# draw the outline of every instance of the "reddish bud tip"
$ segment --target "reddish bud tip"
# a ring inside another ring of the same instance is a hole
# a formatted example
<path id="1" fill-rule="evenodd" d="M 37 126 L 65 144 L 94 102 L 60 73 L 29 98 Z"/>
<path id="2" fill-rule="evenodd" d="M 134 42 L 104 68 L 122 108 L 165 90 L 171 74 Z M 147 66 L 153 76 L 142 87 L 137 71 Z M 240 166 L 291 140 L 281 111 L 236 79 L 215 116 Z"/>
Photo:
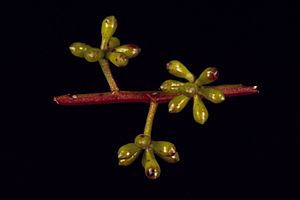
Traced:
<path id="1" fill-rule="evenodd" d="M 212 67 L 211 66 L 210 70 L 207 71 L 207 78 L 210 80 L 214 80 L 218 79 L 219 75 L 219 73 L 217 69 L 218 68 Z"/>

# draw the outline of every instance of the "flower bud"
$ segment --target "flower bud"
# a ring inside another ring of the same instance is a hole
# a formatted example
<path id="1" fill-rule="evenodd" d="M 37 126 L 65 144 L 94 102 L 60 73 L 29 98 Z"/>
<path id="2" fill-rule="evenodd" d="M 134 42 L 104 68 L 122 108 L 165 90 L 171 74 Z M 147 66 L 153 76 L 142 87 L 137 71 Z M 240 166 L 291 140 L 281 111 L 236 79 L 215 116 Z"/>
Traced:
<path id="1" fill-rule="evenodd" d="M 225 97 L 222 91 L 217 89 L 205 87 L 201 88 L 201 89 L 199 93 L 202 95 L 208 100 L 214 103 L 220 103 L 224 101 L 225 99 Z"/>
<path id="2" fill-rule="evenodd" d="M 160 156 L 172 156 L 176 154 L 176 149 L 175 145 L 167 141 L 152 141 L 152 146 L 155 153 Z"/>
<path id="3" fill-rule="evenodd" d="M 190 97 L 188 97 L 184 95 L 180 95 L 178 96 L 177 96 L 171 99 L 171 100 L 168 105 L 169 112 L 172 113 L 177 113 L 183 110 L 183 109 L 187 104 L 189 101 Z"/>
<path id="4" fill-rule="evenodd" d="M 106 55 L 106 56 L 115 66 L 119 67 L 123 67 L 127 65 L 128 63 L 128 59 L 123 53 L 113 52 L 108 52 Z"/>
<path id="5" fill-rule="evenodd" d="M 190 82 L 193 82 L 194 80 L 194 76 L 180 61 L 176 60 L 173 60 L 168 63 L 167 64 L 167 69 L 169 72 L 171 74 L 177 77 L 186 79 L 187 80 Z"/>
<path id="6" fill-rule="evenodd" d="M 208 118 L 208 112 L 204 104 L 198 95 L 195 95 L 194 98 L 193 111 L 193 115 L 194 119 L 197 123 L 204 124 Z"/>
<path id="7" fill-rule="evenodd" d="M 159 164 L 157 162 L 152 149 L 146 148 L 142 160 L 142 164 L 145 170 L 145 175 L 150 179 L 156 179 L 160 176 L 161 170 Z"/>
<path id="8" fill-rule="evenodd" d="M 120 46 L 120 40 L 116 37 L 111 37 L 110 41 L 109 39 L 108 48 L 110 49 L 115 48 L 119 46 Z"/>
<path id="9" fill-rule="evenodd" d="M 160 87 L 161 90 L 165 92 L 176 93 L 178 93 L 180 91 L 180 87 L 181 87 L 185 84 L 179 81 L 173 80 L 167 80 L 165 81 L 164 81 Z"/>
<path id="10" fill-rule="evenodd" d="M 84 55 L 84 58 L 89 62 L 95 62 L 99 60 L 101 58 L 103 58 L 104 54 L 102 50 L 95 48 L 91 48 L 87 49 Z"/>
<path id="11" fill-rule="evenodd" d="M 104 19 L 102 23 L 101 32 L 102 37 L 101 48 L 102 50 L 106 50 L 108 47 L 109 40 L 110 40 L 112 36 L 115 32 L 117 27 L 117 21 L 115 17 L 113 16 L 109 16 Z"/>
<path id="12" fill-rule="evenodd" d="M 163 160 L 169 163 L 175 163 L 179 161 L 180 161 L 179 155 L 177 152 L 172 156 L 160 156 Z"/>
<path id="13" fill-rule="evenodd" d="M 199 86 L 203 85 L 208 84 L 214 81 L 218 78 L 219 74 L 217 68 L 213 67 L 209 67 L 207 68 L 201 73 L 199 77 L 195 82 L 198 86 Z"/>
<path id="14" fill-rule="evenodd" d="M 135 161 L 138 156 L 141 152 L 141 149 L 138 147 L 133 143 L 128 143 L 130 144 L 123 145 L 123 146 L 119 148 L 118 153 L 119 165 L 124 166 L 130 165 L 133 161 Z"/>
<path id="15" fill-rule="evenodd" d="M 69 48 L 72 54 L 75 56 L 83 58 L 86 51 L 90 48 L 92 48 L 88 45 L 83 43 L 77 42 L 76 42 L 72 44 Z"/>
<path id="16" fill-rule="evenodd" d="M 149 135 L 141 134 L 140 134 L 136 136 L 135 141 L 135 145 L 139 147 L 140 148 L 144 149 L 148 147 L 150 145 L 151 141 L 151 139 Z"/>
<path id="17" fill-rule="evenodd" d="M 116 52 L 123 53 L 126 57 L 130 58 L 134 58 L 135 57 L 139 54 L 141 50 L 137 45 L 131 44 L 125 44 L 127 45 L 123 45 L 118 47 L 113 50 Z"/>

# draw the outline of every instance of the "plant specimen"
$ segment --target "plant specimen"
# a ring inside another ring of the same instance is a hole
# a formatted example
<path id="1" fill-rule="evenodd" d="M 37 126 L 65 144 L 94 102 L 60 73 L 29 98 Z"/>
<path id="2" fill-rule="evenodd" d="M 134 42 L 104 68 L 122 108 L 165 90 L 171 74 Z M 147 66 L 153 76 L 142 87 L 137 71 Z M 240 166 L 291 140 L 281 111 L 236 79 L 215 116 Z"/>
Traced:
<path id="1" fill-rule="evenodd" d="M 145 170 L 146 176 L 151 179 L 156 179 L 160 176 L 161 170 L 155 156 L 156 155 L 160 157 L 168 163 L 175 163 L 180 160 L 179 155 L 174 144 L 167 141 L 155 141 L 151 139 L 152 125 L 153 121 L 158 105 L 164 103 L 168 103 L 169 113 L 177 113 L 182 111 L 189 101 L 193 98 L 193 117 L 196 123 L 204 124 L 208 118 L 208 112 L 203 102 L 204 99 L 216 103 L 222 103 L 226 97 L 258 93 L 257 86 L 244 86 L 240 84 L 212 86 L 207 85 L 216 80 L 219 75 L 216 67 L 208 67 L 197 77 L 188 70 L 186 66 L 177 60 L 173 60 L 167 63 L 167 69 L 169 73 L 179 78 L 187 80 L 184 82 L 173 80 L 167 80 L 162 83 L 160 87 L 161 91 L 124 91 L 120 90 L 112 75 L 109 62 L 118 67 L 124 67 L 128 65 L 129 60 L 137 56 L 142 51 L 137 45 L 131 44 L 127 44 L 121 45 L 119 39 L 113 36 L 117 28 L 117 21 L 114 16 L 110 16 L 103 19 L 101 30 L 102 39 L 100 48 L 94 48 L 84 43 L 76 42 L 70 46 L 70 50 L 73 55 L 85 59 L 89 62 L 98 62 L 108 83 L 110 88 L 110 92 L 87 94 L 65 95 L 54 97 L 54 101 L 60 105 L 70 105 L 68 106 L 83 105 L 102 104 L 138 102 L 149 103 L 150 105 L 145 125 L 144 132 L 136 136 L 133 142 L 124 145 L 120 147 L 118 153 L 119 165 L 123 166 L 127 166 L 133 163 L 142 153 L 142 164 Z"/>

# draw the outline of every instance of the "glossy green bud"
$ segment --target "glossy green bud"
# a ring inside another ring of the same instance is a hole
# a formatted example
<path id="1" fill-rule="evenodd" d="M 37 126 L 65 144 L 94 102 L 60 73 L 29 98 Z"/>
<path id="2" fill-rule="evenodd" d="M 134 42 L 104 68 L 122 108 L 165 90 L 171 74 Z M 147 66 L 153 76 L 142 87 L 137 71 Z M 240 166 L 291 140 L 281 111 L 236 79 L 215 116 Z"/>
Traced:
<path id="1" fill-rule="evenodd" d="M 176 149 L 175 145 L 170 142 L 166 141 L 152 141 L 152 147 L 155 153 L 160 156 L 163 157 L 169 156 L 168 157 L 172 156 L 176 154 Z"/>
<path id="2" fill-rule="evenodd" d="M 162 159 L 169 163 L 175 163 L 181 160 L 180 159 L 178 152 L 177 154 L 177 151 L 174 155 L 170 156 L 160 156 Z"/>
<path id="3" fill-rule="evenodd" d="M 72 54 L 75 56 L 83 58 L 86 51 L 90 48 L 92 48 L 88 45 L 83 43 L 77 42 L 76 42 L 72 44 L 69 48 Z"/>
<path id="4" fill-rule="evenodd" d="M 109 59 L 115 66 L 119 67 L 123 67 L 127 65 L 128 63 L 128 59 L 123 53 L 113 52 L 108 52 L 106 55 L 107 59 Z"/>
<path id="5" fill-rule="evenodd" d="M 102 58 L 103 58 L 104 54 L 102 50 L 95 48 L 88 48 L 85 53 L 84 56 L 85 59 L 89 62 L 95 62 Z"/>
<path id="6" fill-rule="evenodd" d="M 156 179 L 160 176 L 161 170 L 159 164 L 157 162 L 152 149 L 147 148 L 146 150 L 145 148 L 144 154 L 142 160 L 142 164 L 145 170 L 145 175 L 150 179 Z"/>
<path id="7" fill-rule="evenodd" d="M 212 88 L 203 87 L 203 89 L 202 87 L 199 93 L 202 95 L 208 100 L 214 103 L 220 103 L 224 101 L 225 99 L 224 93 L 220 90 Z"/>
<path id="8" fill-rule="evenodd" d="M 219 74 L 217 68 L 213 67 L 209 67 L 207 68 L 201 73 L 199 77 L 195 82 L 198 86 L 199 86 L 203 85 L 208 84 L 214 81 L 218 78 Z"/>
<path id="9" fill-rule="evenodd" d="M 111 37 L 110 41 L 109 39 L 108 48 L 110 49 L 115 48 L 119 46 L 120 46 L 120 40 L 116 37 Z"/>
<path id="10" fill-rule="evenodd" d="M 181 87 L 185 84 L 179 81 L 173 80 L 167 80 L 165 81 L 164 81 L 160 87 L 161 90 L 165 92 L 176 93 L 180 92 L 180 87 Z"/>
<path id="11" fill-rule="evenodd" d="M 131 156 L 132 157 L 119 159 L 119 163 L 117 163 L 121 166 L 127 166 L 131 164 L 137 159 L 141 152 L 142 151 L 139 151 L 135 153 Z"/>
<path id="12" fill-rule="evenodd" d="M 173 60 L 168 63 L 167 64 L 167 69 L 169 72 L 171 74 L 177 77 L 186 79 L 187 80 L 190 82 L 193 82 L 194 80 L 194 76 L 180 61 L 176 60 Z"/>
<path id="13" fill-rule="evenodd" d="M 197 85 L 194 83 L 186 82 L 188 83 L 183 83 L 185 84 L 181 87 L 180 88 L 180 92 L 185 95 L 189 97 L 193 97 L 196 93 L 197 94 L 199 89 Z"/>
<path id="14" fill-rule="evenodd" d="M 130 58 L 134 58 L 135 57 L 139 54 L 141 50 L 137 45 L 131 44 L 125 44 L 127 45 L 123 45 L 118 47 L 113 50 L 116 52 L 122 53 L 127 56 L 126 57 Z"/>
<path id="15" fill-rule="evenodd" d="M 194 98 L 193 111 L 193 115 L 194 119 L 197 123 L 204 124 L 208 118 L 208 112 L 204 104 L 200 98 L 199 95 L 195 95 Z"/>
<path id="16" fill-rule="evenodd" d="M 118 153 L 119 165 L 124 166 L 130 165 L 131 163 L 135 161 L 138 156 L 141 152 L 141 149 L 138 147 L 133 143 L 128 143 L 130 144 L 123 145 L 123 146 L 119 148 Z"/>
<path id="17" fill-rule="evenodd" d="M 133 143 L 128 143 L 128 144 L 121 146 L 118 151 L 118 158 L 120 159 L 125 158 L 129 158 L 135 153 L 140 150 L 142 150 Z"/>
<path id="18" fill-rule="evenodd" d="M 135 141 L 136 146 L 138 146 L 140 148 L 144 149 L 148 147 L 149 147 L 150 143 L 151 143 L 151 139 L 149 135 L 141 134 L 140 134 L 136 136 Z"/>
<path id="19" fill-rule="evenodd" d="M 108 48 L 108 45 L 109 41 L 115 32 L 117 27 L 117 21 L 115 17 L 114 16 L 111 16 L 107 17 L 103 20 L 101 30 L 102 40 L 101 45 L 101 49 L 104 50 Z"/>
<path id="20" fill-rule="evenodd" d="M 190 97 L 188 97 L 184 95 L 180 95 L 178 96 L 177 96 L 171 99 L 171 100 L 168 105 L 169 112 L 172 113 L 177 113 L 183 110 L 183 109 L 187 104 L 189 101 Z"/>

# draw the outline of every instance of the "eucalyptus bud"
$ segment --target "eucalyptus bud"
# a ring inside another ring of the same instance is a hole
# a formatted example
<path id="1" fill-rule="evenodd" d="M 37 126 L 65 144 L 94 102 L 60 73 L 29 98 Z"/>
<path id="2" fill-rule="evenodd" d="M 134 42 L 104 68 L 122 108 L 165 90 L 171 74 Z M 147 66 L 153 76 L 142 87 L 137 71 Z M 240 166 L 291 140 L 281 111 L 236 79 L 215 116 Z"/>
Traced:
<path id="1" fill-rule="evenodd" d="M 194 76 L 180 61 L 176 60 L 173 60 L 168 63 L 167 64 L 167 70 L 173 75 L 180 78 L 183 78 L 189 81 L 189 82 L 193 82 L 194 80 Z"/>
<path id="2" fill-rule="evenodd" d="M 135 57 L 139 54 L 141 50 L 137 45 L 131 44 L 125 44 L 127 45 L 123 45 L 118 47 L 113 50 L 116 52 L 122 53 L 127 56 L 126 57 L 130 58 L 134 58 Z"/>
<path id="3" fill-rule="evenodd" d="M 165 92 L 176 93 L 180 92 L 180 87 L 181 87 L 185 84 L 179 81 L 173 80 L 167 80 L 165 81 L 164 81 L 160 87 L 161 90 Z"/>
<path id="4" fill-rule="evenodd" d="M 133 143 L 128 143 L 130 144 L 123 145 L 123 146 L 119 148 L 118 153 L 119 165 L 124 166 L 130 165 L 131 163 L 135 161 L 138 156 L 141 152 L 141 149 L 138 147 Z"/>
<path id="5" fill-rule="evenodd" d="M 204 87 L 206 88 L 201 88 L 200 94 L 202 95 L 208 100 L 214 103 L 220 103 L 224 101 L 225 99 L 224 93 L 220 90 L 212 88 Z"/>
<path id="6" fill-rule="evenodd" d="M 145 175 L 150 179 L 156 179 L 160 176 L 161 170 L 159 164 L 157 162 L 152 149 L 147 148 L 146 150 L 145 148 L 144 154 L 142 160 L 142 164 L 145 170 Z"/>
<path id="7" fill-rule="evenodd" d="M 199 77 L 195 82 L 198 86 L 199 86 L 203 85 L 208 84 L 214 81 L 218 78 L 219 74 L 217 68 L 213 67 L 209 67 L 207 68 L 201 73 Z"/>
<path id="8" fill-rule="evenodd" d="M 86 51 L 90 48 L 91 48 L 90 46 L 84 43 L 76 42 L 72 44 L 69 48 L 72 54 L 75 56 L 83 58 Z"/>
<path id="9" fill-rule="evenodd" d="M 188 97 L 184 95 L 181 95 L 177 96 L 171 99 L 168 105 L 169 112 L 172 113 L 177 113 L 183 110 L 183 109 L 187 104 L 189 101 L 190 97 Z"/>
<path id="10" fill-rule="evenodd" d="M 144 149 L 148 147 L 149 147 L 150 143 L 151 143 L 151 139 L 149 135 L 141 134 L 140 134 L 136 136 L 135 141 L 135 145 L 139 147 L 140 148 Z"/>
<path id="11" fill-rule="evenodd" d="M 127 65 L 128 63 L 128 59 L 123 53 L 113 52 L 108 52 L 106 55 L 106 56 L 115 66 L 119 67 L 123 67 Z"/>
<path id="12" fill-rule="evenodd" d="M 175 155 L 176 153 L 176 149 L 175 145 L 170 142 L 166 141 L 152 141 L 152 145 L 154 152 L 158 155 L 162 157 L 171 156 Z"/>
<path id="13" fill-rule="evenodd" d="M 119 46 L 120 46 L 120 40 L 116 37 L 111 37 L 110 41 L 109 39 L 108 48 L 110 49 L 115 48 Z"/>
<path id="14" fill-rule="evenodd" d="M 163 160 L 169 163 L 175 163 L 181 160 L 180 159 L 178 152 L 177 154 L 177 151 L 174 155 L 170 156 L 160 156 Z"/>
<path id="15" fill-rule="evenodd" d="M 103 58 L 104 54 L 102 50 L 95 48 L 88 48 L 85 53 L 84 56 L 85 59 L 89 62 L 95 62 L 99 60 L 101 58 Z"/>
<path id="16" fill-rule="evenodd" d="M 115 17 L 113 16 L 109 16 L 105 18 L 102 23 L 101 32 L 102 37 L 101 48 L 102 50 L 106 50 L 108 47 L 108 45 L 109 41 L 115 32 L 117 27 L 117 21 Z"/>
<path id="17" fill-rule="evenodd" d="M 193 115 L 194 119 L 197 123 L 204 124 L 208 118 L 208 112 L 204 104 L 198 95 L 195 95 L 194 98 L 193 111 Z"/>

